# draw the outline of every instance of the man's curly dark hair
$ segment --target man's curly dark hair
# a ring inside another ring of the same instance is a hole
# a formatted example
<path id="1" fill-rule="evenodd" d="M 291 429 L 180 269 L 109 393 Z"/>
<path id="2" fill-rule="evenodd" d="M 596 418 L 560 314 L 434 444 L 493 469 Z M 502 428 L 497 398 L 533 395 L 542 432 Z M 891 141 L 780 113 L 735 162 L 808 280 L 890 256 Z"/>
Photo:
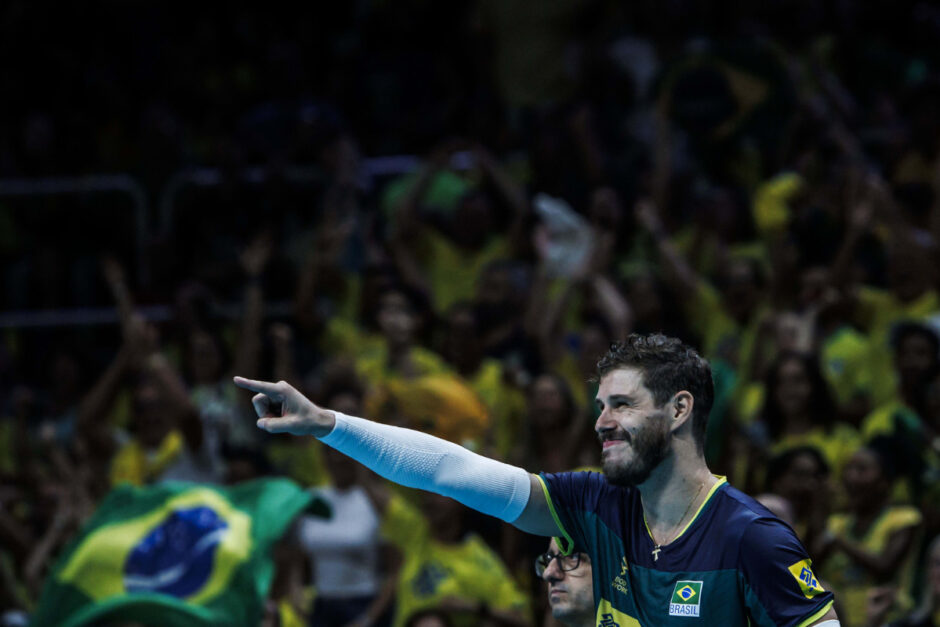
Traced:
<path id="1" fill-rule="evenodd" d="M 714 387 L 710 365 L 695 349 L 676 338 L 654 333 L 649 335 L 632 334 L 623 341 L 611 344 L 610 348 L 597 364 L 598 381 L 611 371 L 622 368 L 636 368 L 642 372 L 644 385 L 649 389 L 657 407 L 661 407 L 683 389 L 693 395 L 693 433 L 700 450 L 704 450 L 705 436 L 708 418 L 714 399 Z"/>

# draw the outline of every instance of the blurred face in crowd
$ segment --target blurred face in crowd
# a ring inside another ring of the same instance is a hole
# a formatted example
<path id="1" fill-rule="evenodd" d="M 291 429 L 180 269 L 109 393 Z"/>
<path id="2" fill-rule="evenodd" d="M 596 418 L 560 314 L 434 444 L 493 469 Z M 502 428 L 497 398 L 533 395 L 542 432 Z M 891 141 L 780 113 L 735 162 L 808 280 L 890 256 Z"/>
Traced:
<path id="1" fill-rule="evenodd" d="M 823 300 L 830 288 L 829 272 L 827 268 L 820 266 L 816 266 L 808 268 L 801 274 L 798 301 L 799 299 L 799 306 L 804 309 Z"/>
<path id="2" fill-rule="evenodd" d="M 581 334 L 581 343 L 578 358 L 583 372 L 593 373 L 595 369 L 597 361 L 606 353 L 610 345 L 610 340 L 605 329 L 599 323 L 593 323 L 585 326 Z"/>
<path id="3" fill-rule="evenodd" d="M 332 485 L 340 490 L 344 490 L 348 489 L 356 483 L 358 463 L 349 457 L 338 451 L 330 447 L 322 447 L 324 463 L 331 480 Z"/>
<path id="4" fill-rule="evenodd" d="M 852 455 L 843 470 L 843 482 L 849 499 L 851 510 L 867 510 L 870 506 L 880 504 L 889 492 L 891 485 L 883 471 L 880 460 L 875 452 L 867 448 L 862 448 Z"/>
<path id="5" fill-rule="evenodd" d="M 504 320 L 512 315 L 512 307 L 518 296 L 508 268 L 501 266 L 491 266 L 484 269 L 477 284 L 476 295 L 475 299 L 481 325 L 486 329 L 491 324 Z"/>
<path id="6" fill-rule="evenodd" d="M 663 303 L 655 279 L 650 275 L 641 275 L 630 281 L 627 296 L 638 325 L 650 328 L 657 328 L 663 317 Z"/>
<path id="7" fill-rule="evenodd" d="M 623 208 L 616 190 L 606 186 L 595 189 L 591 196 L 589 215 L 591 223 L 600 229 L 616 233 L 623 219 Z"/>
<path id="8" fill-rule="evenodd" d="M 356 393 L 351 392 L 343 392 L 332 395 L 326 402 L 326 406 L 332 409 L 351 416 L 358 416 L 362 414 L 362 402 L 360 397 Z"/>
<path id="9" fill-rule="evenodd" d="M 492 207 L 488 198 L 484 193 L 472 192 L 463 197 L 456 208 L 453 219 L 454 239 L 463 247 L 476 249 L 485 243 L 493 228 Z"/>
<path id="10" fill-rule="evenodd" d="M 362 281 L 360 289 L 360 316 L 363 322 L 370 325 L 374 322 L 378 326 L 377 314 L 380 300 L 388 290 L 392 289 L 394 280 L 392 270 L 384 266 L 367 266 L 362 273 Z"/>
<path id="11" fill-rule="evenodd" d="M 541 577 L 547 584 L 549 604 L 554 618 L 571 627 L 594 624 L 594 602 L 592 576 L 592 567 L 589 556 L 584 553 L 577 553 L 577 566 L 573 568 L 574 558 L 562 556 L 556 542 L 553 538 L 549 544 L 546 556 L 557 556 L 549 561 Z"/>
<path id="12" fill-rule="evenodd" d="M 391 346 L 406 346 L 413 343 L 418 327 L 418 319 L 408 299 L 403 292 L 396 291 L 389 291 L 382 295 L 379 301 L 378 324 L 383 335 Z"/>
<path id="13" fill-rule="evenodd" d="M 431 492 L 421 491 L 419 496 L 422 512 L 426 518 L 433 535 L 437 540 L 447 543 L 453 543 L 459 541 L 463 534 L 465 509 L 461 504 L 454 500 Z"/>
<path id="14" fill-rule="evenodd" d="M 812 392 L 812 385 L 804 364 L 798 359 L 792 358 L 782 363 L 778 369 L 774 393 L 774 398 L 784 418 L 806 416 Z"/>
<path id="15" fill-rule="evenodd" d="M 915 249 L 906 249 L 896 248 L 891 251 L 888 266 L 888 278 L 891 291 L 903 302 L 909 302 L 921 296 L 930 286 L 933 274 L 932 268 L 923 252 Z"/>
<path id="16" fill-rule="evenodd" d="M 820 490 L 825 479 L 825 473 L 824 469 L 813 455 L 808 453 L 795 455 L 788 466 L 774 483 L 772 487 L 773 491 L 796 505 L 805 504 Z"/>
<path id="17" fill-rule="evenodd" d="M 565 392 L 562 387 L 564 384 L 557 376 L 545 373 L 537 377 L 531 387 L 529 402 L 530 414 L 535 423 L 543 427 L 555 427 L 564 426 L 571 417 L 568 413 L 569 409 L 566 399 Z"/>
<path id="18" fill-rule="evenodd" d="M 616 485 L 637 486 L 646 481 L 654 470 L 670 453 L 670 421 L 667 409 L 671 402 L 657 408 L 651 392 L 645 385 L 642 371 L 635 368 L 619 368 L 608 373 L 601 379 L 596 399 L 600 415 L 594 427 L 602 443 L 602 466 L 608 481 Z"/>
<path id="19" fill-rule="evenodd" d="M 172 409 L 164 399 L 159 389 L 150 383 L 142 383 L 135 388 L 133 403 L 135 432 L 138 440 L 146 448 L 157 448 L 170 431 L 172 426 Z"/>
<path id="20" fill-rule="evenodd" d="M 473 310 L 469 307 L 459 305 L 450 310 L 447 321 L 447 328 L 443 349 L 444 357 L 453 364 L 461 371 L 472 369 L 478 365 L 482 349 L 482 344 L 478 335 L 477 322 Z"/>
<path id="21" fill-rule="evenodd" d="M 201 330 L 192 332 L 189 339 L 189 368 L 195 384 L 208 384 L 215 383 L 220 378 L 222 369 L 222 354 L 216 340 L 211 334 Z"/>
<path id="22" fill-rule="evenodd" d="M 895 362 L 897 370 L 902 382 L 918 382 L 936 365 L 938 357 L 935 353 L 935 346 L 929 337 L 922 333 L 909 333 L 902 338 L 896 350 Z"/>
<path id="23" fill-rule="evenodd" d="M 758 278 L 752 263 L 742 259 L 735 259 L 730 262 L 725 272 L 723 290 L 723 302 L 730 315 L 740 323 L 746 322 L 756 306 L 759 298 Z"/>

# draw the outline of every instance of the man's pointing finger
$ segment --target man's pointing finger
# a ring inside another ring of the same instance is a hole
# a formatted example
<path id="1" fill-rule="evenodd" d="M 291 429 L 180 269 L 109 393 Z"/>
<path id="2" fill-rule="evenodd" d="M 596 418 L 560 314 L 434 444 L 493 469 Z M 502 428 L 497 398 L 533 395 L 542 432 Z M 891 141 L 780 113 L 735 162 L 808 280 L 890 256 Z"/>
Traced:
<path id="1" fill-rule="evenodd" d="M 253 392 L 265 394 L 271 396 L 279 394 L 275 383 L 253 380 L 238 376 L 233 377 L 234 383 L 239 387 L 249 390 Z"/>

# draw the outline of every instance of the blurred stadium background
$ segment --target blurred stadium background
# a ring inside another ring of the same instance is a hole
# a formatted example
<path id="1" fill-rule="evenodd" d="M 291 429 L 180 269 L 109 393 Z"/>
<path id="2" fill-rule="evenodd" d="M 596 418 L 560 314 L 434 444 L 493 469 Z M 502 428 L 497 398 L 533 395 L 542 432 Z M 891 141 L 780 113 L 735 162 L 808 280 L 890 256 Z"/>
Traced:
<path id="1" fill-rule="evenodd" d="M 633 331 L 674 333 L 699 348 L 713 363 L 718 397 L 709 428 L 709 465 L 791 522 L 813 555 L 817 573 L 838 595 L 842 625 L 935 624 L 940 598 L 940 459 L 940 51 L 940 9 L 930 2 L 490 0 L 317 3 L 294 7 L 127 2 L 59 3 L 10 0 L 0 5 L 0 602 L 3 625 L 43 624 L 553 625 L 530 563 L 546 544 L 435 498 L 393 488 L 305 440 L 266 436 L 254 428 L 249 398 L 231 385 L 231 374 L 287 380 L 326 406 L 432 432 L 532 471 L 594 467 L 592 365 L 610 342 Z M 264 522 L 272 503 L 285 520 Z"/>

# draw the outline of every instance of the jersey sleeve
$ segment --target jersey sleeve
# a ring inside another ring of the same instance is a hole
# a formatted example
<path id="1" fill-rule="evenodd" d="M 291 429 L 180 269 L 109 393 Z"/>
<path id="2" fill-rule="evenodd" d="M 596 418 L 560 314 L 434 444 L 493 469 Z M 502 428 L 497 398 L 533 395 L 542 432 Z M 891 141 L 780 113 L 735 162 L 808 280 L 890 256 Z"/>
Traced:
<path id="1" fill-rule="evenodd" d="M 792 530 L 779 520 L 762 518 L 751 523 L 743 534 L 739 548 L 739 570 L 743 578 L 745 602 L 753 624 L 764 626 L 801 627 L 819 619 L 831 606 L 833 599 L 832 593 L 823 589 L 812 569 L 812 563 L 806 551 Z"/>
<path id="2" fill-rule="evenodd" d="M 552 515 L 562 532 L 562 537 L 558 538 L 559 546 L 563 553 L 570 554 L 574 547 L 586 547 L 590 544 L 584 513 L 596 511 L 598 503 L 605 491 L 607 484 L 602 474 L 591 472 L 567 472 L 563 473 L 543 473 L 539 475 Z"/>

